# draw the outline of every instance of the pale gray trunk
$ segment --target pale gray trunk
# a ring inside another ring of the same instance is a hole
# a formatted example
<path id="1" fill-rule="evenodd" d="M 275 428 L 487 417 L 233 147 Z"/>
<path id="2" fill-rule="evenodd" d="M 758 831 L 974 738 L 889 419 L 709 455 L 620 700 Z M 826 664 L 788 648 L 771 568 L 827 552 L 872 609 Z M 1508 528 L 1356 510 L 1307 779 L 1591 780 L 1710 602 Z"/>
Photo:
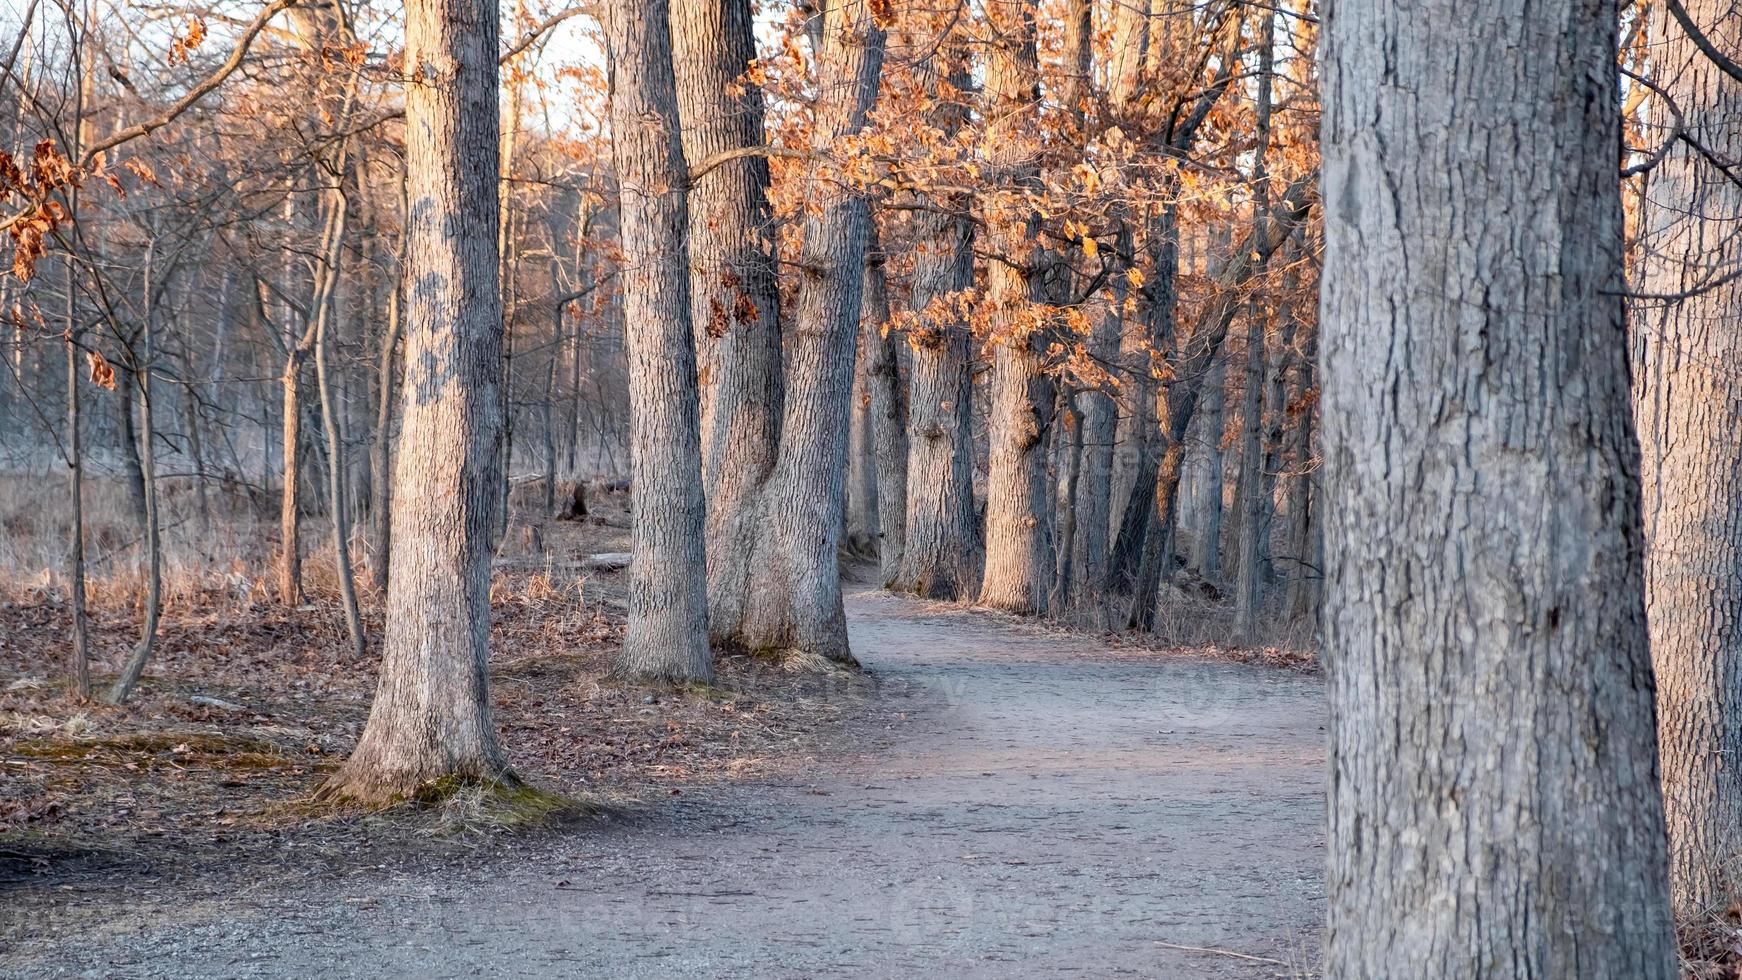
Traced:
<path id="1" fill-rule="evenodd" d="M 498 5 L 484 0 L 413 0 L 406 9 L 406 59 L 419 81 L 406 87 L 405 377 L 401 435 L 395 459 L 392 551 L 380 679 L 369 719 L 355 752 L 321 790 L 323 795 L 379 802 L 402 798 L 437 779 L 484 782 L 512 781 L 491 715 L 487 671 L 494 520 L 502 474 L 502 319 L 497 277 Z"/>
<path id="2" fill-rule="evenodd" d="M 1737 602 L 1742 554 L 1742 474 L 1736 467 L 1738 425 L 1742 422 L 1742 390 L 1734 376 L 1742 348 L 1742 282 L 1723 279 L 1742 275 L 1742 188 L 1686 142 L 1675 142 L 1649 175 L 1645 204 L 1640 292 L 1686 299 L 1642 301 L 1636 314 L 1637 414 L 1643 453 L 1647 607 L 1658 690 L 1657 704 L 1664 798 L 1670 838 L 1672 897 L 1679 917 L 1718 914 L 1742 898 L 1742 648 L 1742 611 Z M 1687 134 L 1721 159 L 1742 159 L 1742 84 L 1722 74 L 1676 22 L 1661 13 L 1653 21 L 1655 74 L 1680 112 Z M 1684 0 L 1688 15 L 1731 60 L 1742 60 L 1742 32 L 1732 0 Z M 1677 120 L 1662 97 L 1654 99 L 1648 145 L 1674 139 Z"/>
<path id="3" fill-rule="evenodd" d="M 714 675 L 708 640 L 707 574 L 695 356 L 686 242 L 688 237 L 687 174 L 680 134 L 667 0 L 612 0 L 605 9 L 611 52 L 611 108 L 613 157 L 621 190 L 620 213 L 631 420 L 632 561 L 628 589 L 629 623 L 616 668 L 627 677 L 672 682 L 706 682 Z"/>
<path id="4" fill-rule="evenodd" d="M 1327 8 L 1323 135 L 1326 253 L 1322 293 L 1325 592 L 1324 645 L 1331 699 L 1326 975 L 1341 978 L 1667 978 L 1676 976 L 1642 578 L 1638 447 L 1630 415 L 1622 306 L 1615 0 L 1520 4 L 1507 0 L 1337 0 Z"/>
<path id="5" fill-rule="evenodd" d="M 738 623 L 758 570 L 750 556 L 765 531 L 756 514 L 757 492 L 774 471 L 784 406 L 780 322 L 772 224 L 768 200 L 769 168 L 765 157 L 749 154 L 721 163 L 699 176 L 689 194 L 691 304 L 700 389 L 701 468 L 707 511 L 708 600 L 714 624 Z M 691 166 L 699 168 L 718 156 L 761 146 L 765 141 L 763 96 L 760 87 L 741 78 L 757 55 L 750 0 L 686 0 L 673 6 L 672 37 L 685 152 Z"/>
<path id="6" fill-rule="evenodd" d="M 788 349 L 789 381 L 778 461 L 760 496 L 756 546 L 743 582 L 744 592 L 711 607 L 716 635 L 738 647 L 808 660 L 851 661 L 837 567 L 855 344 L 861 313 L 864 259 L 870 218 L 867 197 L 850 187 L 815 172 L 798 263 L 804 275 Z M 885 34 L 875 21 L 868 0 L 841 0 L 827 8 L 818 90 L 827 94 L 818 107 L 811 148 L 820 158 L 860 131 L 877 93 Z M 819 158 L 810 167 L 826 167 Z"/>
<path id="7" fill-rule="evenodd" d="M 371 565 L 371 584 L 378 594 L 386 594 L 391 572 L 391 510 L 392 502 L 391 469 L 393 437 L 392 416 L 399 342 L 402 331 L 403 261 L 403 235 L 402 242 L 396 253 L 396 268 L 388 298 L 387 321 L 377 356 L 376 411 L 370 457 L 371 516 L 374 559 Z"/>

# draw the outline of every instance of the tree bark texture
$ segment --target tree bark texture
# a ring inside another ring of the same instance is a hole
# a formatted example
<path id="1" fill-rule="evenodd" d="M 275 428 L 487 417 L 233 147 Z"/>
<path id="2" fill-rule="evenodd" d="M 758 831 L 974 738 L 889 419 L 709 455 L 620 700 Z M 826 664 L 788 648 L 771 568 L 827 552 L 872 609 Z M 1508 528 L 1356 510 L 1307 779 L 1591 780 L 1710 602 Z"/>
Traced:
<path id="1" fill-rule="evenodd" d="M 847 0 L 829 5 L 822 33 L 818 108 L 814 125 L 809 199 L 815 204 L 805 218 L 799 260 L 803 280 L 787 346 L 788 384 L 778 460 L 760 495 L 756 545 L 747 567 L 732 574 L 744 590 L 711 604 L 710 613 L 716 639 L 742 649 L 779 654 L 795 661 L 851 662 L 838 570 L 853 364 L 863 296 L 863 268 L 870 217 L 866 195 L 823 170 L 829 150 L 862 128 L 877 93 L 885 36 L 866 0 Z"/>
<path id="2" fill-rule="evenodd" d="M 632 564 L 630 569 L 628 626 L 617 666 L 620 673 L 640 679 L 679 682 L 708 681 L 714 676 L 708 638 L 707 578 L 695 352 L 691 326 L 686 165 L 681 144 L 667 1 L 618 0 L 607 6 L 607 27 L 612 54 L 611 95 L 612 146 L 621 193 L 620 216 L 625 265 L 623 291 L 627 331 L 631 425 Z"/>
<path id="3" fill-rule="evenodd" d="M 887 328 L 890 314 L 883 256 L 873 227 L 871 234 L 871 254 L 866 262 L 862 336 L 869 430 L 876 489 L 874 496 L 880 579 L 885 584 L 897 578 L 905 545 L 905 501 L 907 497 L 907 434 L 897 334 Z"/>
<path id="4" fill-rule="evenodd" d="M 412 0 L 406 9 L 407 69 L 419 82 L 406 88 L 406 175 L 408 203 L 405 251 L 405 365 L 401 434 L 395 458 L 391 575 L 386 600 L 382 666 L 375 702 L 356 750 L 322 790 L 323 795 L 382 802 L 405 797 L 431 781 L 447 778 L 484 783 L 513 780 L 492 720 L 488 688 L 489 589 L 495 512 L 502 473 L 502 323 L 496 251 L 498 208 L 498 5 L 482 0 Z"/>
<path id="5" fill-rule="evenodd" d="M 910 286 L 910 311 L 925 315 L 921 325 L 906 335 L 909 351 L 907 495 L 905 505 L 905 540 L 900 568 L 888 585 L 892 590 L 940 600 L 966 599 L 978 582 L 980 549 L 973 489 L 972 390 L 970 336 L 952 301 L 973 287 L 973 223 L 966 217 L 967 202 L 953 197 L 941 209 L 916 212 L 919 231 Z M 957 94 L 970 88 L 969 54 L 949 47 L 938 54 L 947 64 L 930 63 L 931 78 L 942 76 Z M 935 126 L 946 138 L 953 137 L 963 123 L 967 108 L 958 97 L 934 101 Z"/>
<path id="6" fill-rule="evenodd" d="M 1334 0 L 1325 13 L 1324 176 L 1327 245 L 1321 296 L 1326 583 L 1324 641 L 1331 697 L 1327 977 L 1666 978 L 1675 976 L 1642 580 L 1638 447 L 1631 420 L 1621 306 L 1614 0 L 1426 2 Z"/>
<path id="7" fill-rule="evenodd" d="M 1639 291 L 1662 296 L 1689 294 L 1678 300 L 1641 300 L 1635 313 L 1636 410 L 1643 457 L 1647 608 L 1655 672 L 1664 798 L 1671 848 L 1672 895 L 1678 916 L 1693 917 L 1720 910 L 1742 896 L 1742 605 L 1742 473 L 1736 468 L 1737 434 L 1742 428 L 1742 388 L 1735 375 L 1742 356 L 1742 282 L 1723 279 L 1742 275 L 1742 187 L 1685 141 L 1677 141 L 1648 175 Z M 1675 139 L 1677 110 L 1689 136 L 1722 159 L 1742 159 L 1742 84 L 1724 75 L 1667 13 L 1654 18 L 1655 74 L 1672 101 L 1654 98 L 1648 146 Z M 1684 0 L 1685 10 L 1711 41 L 1733 60 L 1742 59 L 1742 17 L 1732 0 Z"/>
<path id="8" fill-rule="evenodd" d="M 764 530 L 757 518 L 757 492 L 772 473 L 777 455 L 784 404 L 781 327 L 768 190 L 769 168 L 765 157 L 750 154 L 719 165 L 696 181 L 689 196 L 691 305 L 700 392 L 701 469 L 707 510 L 708 598 L 716 622 L 733 623 L 742 618 L 742 597 L 753 587 L 751 554 Z M 764 144 L 764 99 L 760 87 L 741 79 L 757 55 L 750 0 L 685 0 L 673 6 L 671 28 L 684 151 L 692 167 L 716 155 Z"/>

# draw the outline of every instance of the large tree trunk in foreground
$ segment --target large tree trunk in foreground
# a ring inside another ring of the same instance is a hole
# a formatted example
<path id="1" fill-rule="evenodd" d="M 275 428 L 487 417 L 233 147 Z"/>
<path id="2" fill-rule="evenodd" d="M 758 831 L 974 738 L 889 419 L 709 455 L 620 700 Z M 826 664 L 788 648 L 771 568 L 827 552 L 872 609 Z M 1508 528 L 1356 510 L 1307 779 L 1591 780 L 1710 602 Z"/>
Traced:
<path id="1" fill-rule="evenodd" d="M 1045 374 L 1039 350 L 1044 345 L 1027 314 L 1038 284 L 1029 269 L 1034 263 L 1037 216 L 1030 214 L 1025 233 L 1013 233 L 1009 215 L 994 220 L 993 249 L 1005 258 L 992 260 L 987 271 L 987 302 L 993 306 L 997 336 L 989 382 L 986 559 L 979 600 L 982 605 L 1018 613 L 1044 613 L 1054 567 L 1050 538 L 1051 516 L 1045 469 L 1045 440 L 1053 408 L 1052 382 Z M 1038 172 L 1019 130 L 1009 131 L 1008 126 L 1030 124 L 1036 90 L 1035 16 L 1032 1 L 988 7 L 995 41 L 989 46 L 987 76 L 988 118 L 1005 121 L 988 134 L 994 145 L 993 165 L 1020 186 L 1036 180 Z"/>
<path id="2" fill-rule="evenodd" d="M 406 86 L 408 219 L 405 252 L 405 370 L 402 430 L 395 458 L 391 575 L 385 605 L 386 628 L 379 685 L 368 723 L 352 756 L 322 789 L 322 795 L 383 802 L 405 797 L 431 781 L 447 778 L 470 782 L 512 781 L 491 716 L 487 670 L 490 570 L 495 512 L 502 473 L 502 321 L 497 279 L 497 5 L 483 0 L 413 0 L 406 11 L 407 65 L 422 66 L 420 83 Z"/>
<path id="3" fill-rule="evenodd" d="M 863 289 L 863 266 L 870 213 L 865 196 L 825 170 L 823 157 L 862 127 L 877 91 L 885 38 L 866 0 L 842 0 L 828 7 L 820 69 L 824 102 L 818 106 L 813 145 L 818 159 L 811 164 L 814 210 L 806 217 L 799 261 L 804 277 L 788 345 L 790 374 L 778 462 L 760 495 L 759 538 L 748 569 L 739 572 L 745 590 L 710 608 L 715 636 L 737 647 L 809 661 L 851 661 L 838 570 L 852 376 Z"/>
<path id="4" fill-rule="evenodd" d="M 725 162 L 699 176 L 689 195 L 691 306 L 700 384 L 701 469 L 706 501 L 709 602 L 715 622 L 737 622 L 756 571 L 749 557 L 764 529 L 757 520 L 756 493 L 774 468 L 784 402 L 779 307 L 768 191 L 769 167 L 765 157 L 751 154 Z M 765 143 L 763 98 L 760 87 L 742 78 L 757 54 L 749 0 L 685 0 L 673 6 L 671 29 L 685 152 L 692 167 L 703 167 L 716 155 L 759 146 Z"/>
<path id="5" fill-rule="evenodd" d="M 1327 216 L 1322 301 L 1327 584 L 1323 627 L 1331 697 L 1327 977 L 1662 978 L 1676 977 L 1643 595 L 1637 447 L 1629 409 L 1620 286 L 1621 244 L 1617 172 L 1616 10 L 1613 0 L 1518 5 L 1508 0 L 1336 3 L 1327 16 L 1323 184 Z"/>
<path id="6" fill-rule="evenodd" d="M 709 647 L 695 356 L 685 244 L 688 231 L 685 164 L 681 144 L 666 1 L 613 0 L 606 8 L 612 58 L 612 144 L 619 182 L 631 420 L 633 558 L 628 589 L 629 620 L 617 670 L 630 677 L 674 682 L 707 681 L 714 675 Z"/>
<path id="7" fill-rule="evenodd" d="M 1742 281 L 1706 286 L 1742 272 L 1742 189 L 1685 142 L 1676 142 L 1648 176 L 1641 292 L 1665 296 L 1689 293 L 1685 299 L 1643 301 L 1637 314 L 1637 416 L 1643 450 L 1647 609 L 1658 689 L 1659 737 L 1671 853 L 1672 895 L 1678 916 L 1693 917 L 1719 912 L 1742 897 L 1742 610 L 1742 472 L 1736 467 L 1737 433 L 1742 427 L 1742 391 L 1734 374 L 1742 353 Z M 1742 84 L 1724 75 L 1667 14 L 1653 24 L 1657 75 L 1681 112 L 1688 134 L 1722 158 L 1742 158 Z M 1687 14 L 1732 60 L 1742 60 L 1742 32 L 1732 0 L 1687 0 Z M 1649 145 L 1673 138 L 1676 121 L 1661 97 L 1655 101 Z"/>

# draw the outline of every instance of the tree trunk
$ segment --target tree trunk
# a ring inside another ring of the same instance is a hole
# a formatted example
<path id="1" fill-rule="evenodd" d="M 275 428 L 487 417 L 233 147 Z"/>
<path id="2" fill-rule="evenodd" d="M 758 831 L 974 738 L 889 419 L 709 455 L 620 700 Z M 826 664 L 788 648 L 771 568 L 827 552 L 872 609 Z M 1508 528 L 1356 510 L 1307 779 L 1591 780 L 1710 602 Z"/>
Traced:
<path id="1" fill-rule="evenodd" d="M 1736 435 L 1742 416 L 1742 392 L 1733 373 L 1742 349 L 1742 283 L 1721 281 L 1742 271 L 1742 188 L 1691 146 L 1677 141 L 1650 173 L 1646 195 L 1641 292 L 1659 295 L 1689 294 L 1683 299 L 1641 302 L 1636 321 L 1636 406 L 1643 456 L 1647 607 L 1656 675 L 1659 739 L 1670 844 L 1672 897 L 1678 918 L 1709 917 L 1742 898 L 1738 859 L 1742 854 L 1742 611 L 1737 606 L 1737 569 L 1742 566 L 1742 474 L 1736 468 Z M 1742 158 L 1742 84 L 1724 75 L 1669 16 L 1659 13 L 1654 22 L 1656 75 L 1674 102 L 1688 134 L 1721 159 Z M 1742 43 L 1733 2 L 1685 0 L 1687 14 L 1729 58 L 1742 61 Z M 1675 138 L 1677 121 L 1662 97 L 1654 100 L 1648 145 Z"/>
<path id="2" fill-rule="evenodd" d="M 111 704 L 120 705 L 131 695 L 154 651 L 162 609 L 162 567 L 161 520 L 155 462 L 155 435 L 152 373 L 156 355 L 153 265 L 154 251 L 147 247 L 143 271 L 144 285 L 142 306 L 144 362 L 133 375 L 136 390 L 128 393 L 129 398 L 137 395 L 140 425 L 139 455 L 145 512 L 146 586 L 144 617 L 140 637 L 107 696 Z"/>
<path id="3" fill-rule="evenodd" d="M 1507 0 L 1381 0 L 1330 7 L 1326 30 L 1323 186 L 1327 209 L 1322 301 L 1326 665 L 1331 698 L 1327 977 L 1664 978 L 1676 977 L 1642 580 L 1638 447 L 1628 406 L 1617 166 L 1616 6 L 1612 0 L 1520 5 Z"/>
<path id="4" fill-rule="evenodd" d="M 966 219 L 967 201 L 952 199 L 941 209 L 916 212 L 918 231 L 910 289 L 910 308 L 920 322 L 906 332 L 911 362 L 909 374 L 907 487 L 901 564 L 888 588 L 930 599 L 955 600 L 966 597 L 979 579 L 977 526 L 973 488 L 972 391 L 969 335 L 958 303 L 973 286 L 973 223 Z M 946 137 L 953 137 L 965 121 L 966 107 L 959 98 L 937 99 L 937 79 L 946 78 L 955 92 L 965 92 L 970 86 L 969 55 L 959 46 L 947 45 L 935 55 L 946 63 L 942 71 L 930 60 L 915 68 L 926 73 L 928 93 L 933 97 L 932 122 Z"/>
<path id="5" fill-rule="evenodd" d="M 606 16 L 611 48 L 611 107 L 613 156 L 621 188 L 620 222 L 624 262 L 623 291 L 627 328 L 631 422 L 632 564 L 630 570 L 628 627 L 616 670 L 629 678 L 679 683 L 711 681 L 714 672 L 708 638 L 707 584 L 694 339 L 691 330 L 691 296 L 685 248 L 689 219 L 685 195 L 687 175 L 680 137 L 667 0 L 611 0 Z"/>
<path id="6" fill-rule="evenodd" d="M 1256 293 L 1248 306 L 1242 420 L 1241 473 L 1238 498 L 1241 506 L 1235 598 L 1234 633 L 1241 642 L 1253 641 L 1260 598 L 1261 538 L 1269 525 L 1268 512 L 1272 505 L 1267 478 L 1263 470 L 1263 411 L 1268 369 L 1263 301 Z M 1275 16 L 1265 13 L 1259 46 L 1255 147 L 1253 157 L 1253 218 L 1256 227 L 1268 218 L 1269 189 L 1266 156 L 1270 140 L 1273 56 Z M 1262 279 L 1266 264 L 1260 261 L 1254 275 Z"/>
<path id="7" fill-rule="evenodd" d="M 1052 592 L 1046 607 L 1056 613 L 1071 603 L 1067 591 L 1077 576 L 1072 566 L 1075 557 L 1078 507 L 1076 499 L 1081 489 L 1080 475 L 1083 452 L 1081 415 L 1068 401 L 1068 397 L 1061 393 L 1060 404 L 1055 410 L 1055 416 L 1062 424 L 1055 429 L 1058 475 L 1055 484 L 1055 498 L 1052 510 L 1057 523 L 1055 558 L 1057 565 L 1053 578 Z"/>
<path id="8" fill-rule="evenodd" d="M 398 265 L 388 299 L 387 323 L 378 353 L 374 436 L 370 456 L 371 477 L 370 484 L 374 559 L 371 565 L 371 584 L 378 595 L 385 595 L 390 579 L 392 485 L 391 480 L 393 406 L 398 349 L 402 328 L 403 264 L 403 242 L 399 250 Z"/>
<path id="9" fill-rule="evenodd" d="M 356 593 L 350 551 L 350 519 L 344 479 L 344 447 L 329 371 L 329 338 L 341 263 L 348 205 L 342 189 L 336 186 L 325 192 L 331 214 L 328 236 L 323 256 L 322 279 L 315 303 L 316 324 L 314 354 L 316 381 L 327 451 L 329 515 L 333 524 L 335 565 L 354 659 L 361 660 L 366 651 L 366 640 Z M 345 155 L 341 148 L 334 181 L 344 181 Z"/>
<path id="10" fill-rule="evenodd" d="M 1052 382 L 1044 373 L 1038 347 L 1041 343 L 1027 311 L 1039 285 L 1032 271 L 1038 217 L 1030 212 L 1023 233 L 1012 232 L 1009 215 L 994 221 L 993 248 L 1002 258 L 991 261 L 987 271 L 987 300 L 993 310 L 996 337 L 989 386 L 986 558 L 979 599 L 982 605 L 1017 613 L 1042 614 L 1054 571 L 1050 537 L 1051 519 L 1045 469 L 1045 440 L 1053 406 Z M 994 167 L 1021 188 L 1037 180 L 1038 171 L 1016 125 L 1032 124 L 1033 102 L 1037 98 L 1035 12 L 1032 0 L 987 8 L 994 40 L 989 46 L 986 88 L 989 119 L 1002 120 L 989 131 Z"/>
<path id="11" fill-rule="evenodd" d="M 858 556 L 873 557 L 877 556 L 878 513 L 877 479 L 874 436 L 872 430 L 868 384 L 868 359 L 875 342 L 871 332 L 878 328 L 863 317 L 859 351 L 855 361 L 850 423 L 844 540 L 846 549 Z M 867 261 L 866 295 L 871 289 L 872 263 Z"/>
<path id="12" fill-rule="evenodd" d="M 758 517 L 757 493 L 775 469 L 784 407 L 782 345 L 771 216 L 768 200 L 769 165 L 762 155 L 746 155 L 721 164 L 698 178 L 690 192 L 690 303 L 700 386 L 701 468 L 707 511 L 708 600 L 716 638 L 724 638 L 743 617 L 743 598 L 755 588 L 753 552 L 765 530 Z M 685 156 L 698 167 L 717 155 L 760 146 L 766 141 L 762 89 L 741 78 L 757 55 L 750 0 L 688 0 L 674 5 L 671 30 Z"/>
<path id="13" fill-rule="evenodd" d="M 412 0 L 406 11 L 406 65 L 420 66 L 420 82 L 406 87 L 406 338 L 403 419 L 394 483 L 392 575 L 385 605 L 386 628 L 379 684 L 370 717 L 355 752 L 322 788 L 321 795 L 382 802 L 403 798 L 435 779 L 493 783 L 513 780 L 492 720 L 488 688 L 489 593 L 493 527 L 502 471 L 502 318 L 496 273 L 498 5 L 482 0 Z"/>
<path id="14" fill-rule="evenodd" d="M 828 6 L 818 90 L 828 95 L 818 106 L 813 136 L 812 208 L 807 212 L 798 264 L 804 276 L 788 350 L 790 374 L 778 461 L 760 496 L 759 533 L 749 567 L 733 574 L 746 590 L 712 606 L 715 636 L 742 649 L 782 654 L 799 662 L 851 661 L 837 569 L 854 354 L 863 296 L 863 266 L 870 218 L 868 201 L 861 192 L 820 172 L 827 153 L 860 131 L 877 93 L 885 34 L 874 20 L 869 0 L 843 0 Z"/>
<path id="15" fill-rule="evenodd" d="M 865 293 L 863 303 L 863 336 L 870 437 L 876 489 L 873 497 L 881 582 L 888 583 L 898 576 L 905 547 L 905 501 L 907 497 L 907 439 L 897 336 L 889 327 L 889 306 L 883 256 L 873 223 L 865 274 Z"/>
<path id="16" fill-rule="evenodd" d="M 278 560 L 278 590 L 281 603 L 291 606 L 299 605 L 303 599 L 300 544 L 302 412 L 300 387 L 303 368 L 313 347 L 315 320 L 311 317 L 305 332 L 288 353 L 280 380 L 282 397 L 282 484 L 280 500 L 280 544 Z"/>

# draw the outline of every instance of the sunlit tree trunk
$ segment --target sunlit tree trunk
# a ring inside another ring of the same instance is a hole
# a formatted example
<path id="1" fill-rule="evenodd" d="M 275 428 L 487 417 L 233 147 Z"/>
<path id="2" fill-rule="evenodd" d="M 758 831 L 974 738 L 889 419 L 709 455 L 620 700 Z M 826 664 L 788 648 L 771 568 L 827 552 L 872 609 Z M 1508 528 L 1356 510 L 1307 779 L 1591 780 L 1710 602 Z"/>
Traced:
<path id="1" fill-rule="evenodd" d="M 823 170 L 828 164 L 817 159 L 804 179 L 813 183 L 798 262 L 805 276 L 787 345 L 788 385 L 778 462 L 761 494 L 757 546 L 741 576 L 746 592 L 710 607 L 715 635 L 736 646 L 804 661 L 850 661 L 837 561 L 843 501 L 854 353 L 863 296 L 863 267 L 870 216 L 866 195 Z M 861 129 L 877 93 L 885 31 L 874 21 L 869 0 L 842 0 L 829 6 L 822 36 L 819 91 L 827 94 L 817 107 L 811 147 L 821 158 Z"/>
<path id="2" fill-rule="evenodd" d="M 969 334 L 955 303 L 973 286 L 973 223 L 967 219 L 968 202 L 957 196 L 945 198 L 941 209 L 916 211 L 918 233 L 909 293 L 910 311 L 922 315 L 923 323 L 905 337 L 909 350 L 908 451 L 903 551 L 899 568 L 888 584 L 891 589 L 933 599 L 953 600 L 967 597 L 979 581 L 977 528 L 973 494 L 972 391 Z M 966 120 L 970 54 L 960 46 L 948 44 L 920 64 L 932 102 L 932 124 L 946 138 L 952 138 Z M 930 37 L 919 37 L 917 43 L 930 46 Z"/>
<path id="3" fill-rule="evenodd" d="M 1737 470 L 1737 433 L 1742 430 L 1742 391 L 1735 374 L 1742 355 L 1742 239 L 1742 187 L 1688 143 L 1676 141 L 1647 176 L 1640 292 L 1668 298 L 1640 301 L 1635 328 L 1637 418 L 1643 451 L 1647 607 L 1658 690 L 1658 720 L 1675 910 L 1682 917 L 1712 916 L 1742 898 L 1742 606 L 1742 473 Z M 1675 139 L 1677 126 L 1720 159 L 1742 159 L 1742 83 L 1725 75 L 1666 12 L 1653 19 L 1655 73 L 1672 101 L 1653 99 L 1649 144 Z M 1683 0 L 1689 17 L 1732 61 L 1742 61 L 1742 28 L 1731 0 Z"/>
<path id="4" fill-rule="evenodd" d="M 1052 381 L 1044 374 L 1038 346 L 1042 343 L 1025 312 L 1039 285 L 1032 271 L 1037 215 L 1028 215 L 1028 229 L 1014 233 L 1007 217 L 994 223 L 993 250 L 1001 255 L 988 264 L 986 297 L 993 310 L 996 337 L 989 382 L 987 503 L 985 536 L 986 558 L 979 599 L 980 604 L 1017 613 L 1043 613 L 1054 569 L 1050 534 L 1051 518 L 1045 471 L 1045 439 L 1053 410 Z M 1031 125 L 1036 95 L 1035 9 L 1031 0 L 993 5 L 987 10 L 993 42 L 988 46 L 986 84 L 988 118 L 998 121 L 988 131 L 993 166 L 1019 186 L 1034 181 L 1037 172 L 1017 128 Z"/>
<path id="5" fill-rule="evenodd" d="M 324 795 L 380 802 L 401 798 L 438 779 L 488 783 L 513 780 L 493 724 L 488 688 L 489 590 L 495 512 L 502 474 L 502 320 L 497 278 L 497 5 L 479 0 L 412 0 L 406 11 L 406 60 L 418 79 L 406 88 L 406 168 L 407 195 L 404 401 L 394 483 L 392 572 L 385 605 L 386 629 L 377 694 L 357 749 L 321 790 Z"/>
<path id="6" fill-rule="evenodd" d="M 764 530 L 757 517 L 757 492 L 774 470 L 784 406 L 779 301 L 768 190 L 770 175 L 767 159 L 753 153 L 713 165 L 718 156 L 757 147 L 766 141 L 761 87 L 743 77 L 757 55 L 750 0 L 685 0 L 673 6 L 671 27 L 679 108 L 683 121 L 684 151 L 692 168 L 710 167 L 689 191 L 691 315 L 699 373 L 702 476 L 706 499 L 709 602 L 715 624 L 737 623 L 756 570 L 750 556 Z"/>
<path id="7" fill-rule="evenodd" d="M 1638 446 L 1631 419 L 1621 286 L 1615 0 L 1520 4 L 1507 0 L 1376 0 L 1328 8 L 1323 136 L 1326 249 L 1321 295 L 1326 581 L 1323 637 L 1331 699 L 1326 976 L 1342 978 L 1671 978 L 1678 974 L 1670 917 L 1642 575 Z"/>
<path id="8" fill-rule="evenodd" d="M 673 682 L 705 682 L 714 676 L 708 633 L 707 585 L 695 353 L 691 324 L 689 264 L 685 246 L 690 226 L 685 194 L 687 175 L 681 143 L 667 3 L 614 0 L 605 9 L 611 48 L 613 154 L 620 185 L 631 421 L 632 560 L 629 585 L 629 623 L 617 670 L 634 678 Z"/>

